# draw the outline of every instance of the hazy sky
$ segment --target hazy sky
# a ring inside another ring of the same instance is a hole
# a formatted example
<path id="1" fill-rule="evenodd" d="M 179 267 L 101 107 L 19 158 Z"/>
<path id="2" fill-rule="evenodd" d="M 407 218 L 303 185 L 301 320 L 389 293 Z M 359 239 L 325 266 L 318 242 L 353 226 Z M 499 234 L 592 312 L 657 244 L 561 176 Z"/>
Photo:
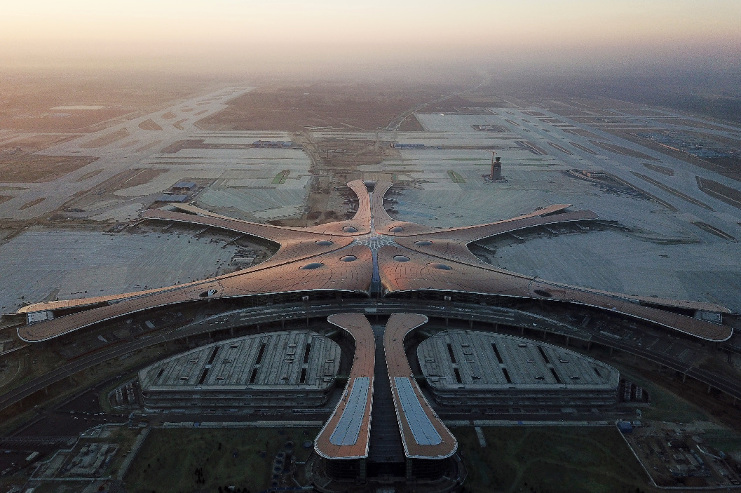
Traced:
<path id="1" fill-rule="evenodd" d="M 718 67 L 739 63 L 741 48 L 741 0 L 520 0 L 516 1 L 476 0 L 439 1 L 435 0 L 279 0 L 275 1 L 219 0 L 4 0 L 0 12 L 0 66 L 87 65 L 131 65 L 216 68 L 299 67 L 317 64 L 360 67 L 388 63 L 428 64 L 482 59 L 489 63 L 561 63 L 611 66 L 650 63 L 696 62 L 704 59 Z"/>

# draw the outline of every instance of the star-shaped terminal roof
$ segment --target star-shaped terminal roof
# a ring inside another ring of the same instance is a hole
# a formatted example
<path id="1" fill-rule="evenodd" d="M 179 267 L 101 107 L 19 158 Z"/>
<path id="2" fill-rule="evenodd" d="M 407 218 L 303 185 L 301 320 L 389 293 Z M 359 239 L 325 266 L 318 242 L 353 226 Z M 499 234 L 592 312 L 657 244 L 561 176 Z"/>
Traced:
<path id="1" fill-rule="evenodd" d="M 480 261 L 468 248 L 469 243 L 488 237 L 535 226 L 597 219 L 596 214 L 586 210 L 569 212 L 566 204 L 552 205 L 518 217 L 486 224 L 448 229 L 435 229 L 414 223 L 393 220 L 383 207 L 383 199 L 392 183 L 367 183 L 358 180 L 347 183 L 358 197 L 359 207 L 352 219 L 305 228 L 276 226 L 249 222 L 218 215 L 189 205 L 174 205 L 178 212 L 160 209 L 144 211 L 143 219 L 181 222 L 220 228 L 262 238 L 279 244 L 279 249 L 269 260 L 253 267 L 206 280 L 119 295 L 39 303 L 21 308 L 20 313 L 62 310 L 74 313 L 24 326 L 18 329 L 19 337 L 28 342 L 44 341 L 104 321 L 158 307 L 212 298 L 234 298 L 260 294 L 300 292 L 317 290 L 363 293 L 382 291 L 386 294 L 405 291 L 429 290 L 474 293 L 567 302 L 595 307 L 649 321 L 705 340 L 722 341 L 731 337 L 732 328 L 676 313 L 676 309 L 728 313 L 728 309 L 717 304 L 638 297 L 559 284 L 499 269 Z"/>

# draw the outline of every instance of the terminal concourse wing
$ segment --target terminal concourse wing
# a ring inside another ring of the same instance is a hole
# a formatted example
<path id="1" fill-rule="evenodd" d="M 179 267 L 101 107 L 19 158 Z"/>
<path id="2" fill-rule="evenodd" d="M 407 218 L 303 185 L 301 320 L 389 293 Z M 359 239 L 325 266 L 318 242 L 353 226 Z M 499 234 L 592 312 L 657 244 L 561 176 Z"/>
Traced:
<path id="1" fill-rule="evenodd" d="M 384 288 L 389 292 L 416 291 L 434 291 L 464 293 L 475 293 L 508 297 L 537 299 L 546 302 L 565 302 L 599 308 L 657 324 L 692 336 L 711 341 L 725 341 L 732 335 L 732 328 L 678 313 L 671 309 L 676 308 L 701 310 L 715 307 L 708 304 L 652 299 L 651 307 L 640 298 L 632 298 L 626 295 L 568 286 L 494 268 L 480 262 L 475 265 L 432 255 L 394 245 L 382 247 L 378 252 L 379 271 Z M 667 302 L 662 306 L 661 301 Z"/>
<path id="2" fill-rule="evenodd" d="M 212 213 L 191 205 L 175 205 L 179 211 L 155 209 L 142 212 L 141 219 L 184 223 L 227 230 L 264 239 L 278 245 L 278 250 L 272 257 L 257 266 L 201 281 L 117 295 L 36 303 L 20 309 L 32 323 L 19 329 L 18 334 L 24 341 L 35 342 L 49 339 L 104 321 L 154 308 L 196 301 L 204 297 L 223 298 L 302 291 L 327 290 L 370 294 L 381 286 L 384 294 L 405 291 L 451 291 L 535 299 L 545 302 L 565 302 L 590 306 L 644 320 L 706 340 L 723 341 L 731 336 L 732 328 L 686 315 L 690 313 L 722 314 L 730 312 L 727 308 L 710 303 L 641 297 L 559 284 L 493 267 L 479 260 L 467 246 L 481 239 L 525 229 L 558 224 L 595 221 L 598 215 L 588 210 L 568 211 L 569 204 L 554 204 L 513 218 L 485 224 L 439 230 L 409 222 L 393 220 L 384 207 L 384 198 L 392 185 L 388 182 L 364 182 L 356 179 L 347 185 L 358 197 L 358 209 L 351 219 L 303 228 L 254 223 Z M 65 314 L 56 319 L 57 311 Z"/>
<path id="3" fill-rule="evenodd" d="M 36 303 L 22 308 L 19 313 L 31 314 L 35 312 L 74 311 L 70 314 L 18 328 L 19 337 L 29 343 L 51 339 L 94 324 L 154 308 L 202 300 L 204 296 L 211 298 L 230 298 L 249 295 L 318 290 L 369 292 L 373 269 L 371 252 L 367 247 L 353 244 L 356 237 L 369 233 L 371 226 L 370 199 L 363 181 L 357 180 L 347 185 L 358 195 L 359 207 L 352 219 L 306 228 L 294 228 L 249 222 L 211 213 L 193 206 L 177 206 L 182 212 L 159 209 L 148 210 L 141 214 L 142 219 L 184 223 L 211 227 L 245 234 L 276 243 L 279 249 L 272 257 L 257 266 L 205 280 L 153 289 L 107 296 Z"/>
<path id="4" fill-rule="evenodd" d="M 390 316 L 384 332 L 384 348 L 389 379 L 400 433 L 406 457 L 416 459 L 443 459 L 451 456 L 457 451 L 458 442 L 432 408 L 417 384 L 405 353 L 404 340 L 409 333 L 427 322 L 427 317 L 419 314 L 395 313 Z"/>
<path id="5" fill-rule="evenodd" d="M 364 459 L 368 457 L 371 426 L 371 417 L 373 398 L 375 358 L 376 347 L 373 331 L 369 322 L 363 314 L 355 313 L 338 313 L 327 318 L 329 322 L 347 332 L 353 339 L 355 346 L 353 362 L 345 389 L 331 416 L 315 439 L 314 448 L 319 456 L 329 459 Z"/>
<path id="6" fill-rule="evenodd" d="M 355 348 L 352 366 L 346 387 L 335 409 L 315 440 L 314 448 L 318 455 L 327 459 L 364 459 L 368 457 L 372 419 L 375 364 L 381 364 L 375 360 L 376 349 L 373 330 L 366 317 L 359 313 L 340 313 L 329 316 L 328 321 L 347 332 L 354 340 Z M 405 313 L 394 313 L 389 319 L 384 330 L 383 345 L 387 371 L 401 440 L 407 459 L 445 459 L 457 451 L 457 441 L 430 406 L 414 379 L 404 349 L 404 339 L 412 331 L 427 322 L 427 316 Z"/>

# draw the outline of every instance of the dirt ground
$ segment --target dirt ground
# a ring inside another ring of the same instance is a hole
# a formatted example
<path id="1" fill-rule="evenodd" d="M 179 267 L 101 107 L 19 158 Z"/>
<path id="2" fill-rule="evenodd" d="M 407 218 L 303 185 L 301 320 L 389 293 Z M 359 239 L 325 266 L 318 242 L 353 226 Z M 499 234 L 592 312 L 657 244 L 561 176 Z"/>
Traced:
<path id="1" fill-rule="evenodd" d="M 103 147 L 109 145 L 130 135 L 127 129 L 123 128 L 122 129 L 106 134 L 91 141 L 80 145 L 80 147 L 85 148 L 94 148 Z"/>
<path id="2" fill-rule="evenodd" d="M 98 158 L 82 156 L 49 156 L 29 153 L 24 151 L 17 152 L 0 152 L 0 175 L 4 182 L 13 183 L 45 182 L 54 180 L 66 174 L 83 167 L 96 160 Z"/>
<path id="3" fill-rule="evenodd" d="M 433 113 L 441 112 L 446 113 L 469 114 L 487 114 L 491 112 L 486 108 L 497 107 L 512 107 L 507 102 L 489 94 L 475 92 L 465 92 L 458 94 L 454 94 L 436 101 L 424 107 L 424 112 Z"/>
<path id="4" fill-rule="evenodd" d="M 591 143 L 601 148 L 621 155 L 633 157 L 646 160 L 657 161 L 657 159 L 653 157 L 643 153 L 630 149 L 614 144 L 609 143 L 601 141 L 594 140 L 590 140 Z"/>
<path id="5" fill-rule="evenodd" d="M 280 130 L 294 133 L 293 139 L 311 158 L 311 173 L 313 177 L 304 216 L 298 219 L 274 221 L 274 223 L 290 226 L 307 226 L 340 219 L 354 199 L 344 184 L 355 179 L 370 179 L 357 169 L 359 165 L 376 164 L 388 159 L 399 159 L 399 153 L 388 141 L 339 138 L 317 138 L 311 129 L 362 130 L 375 130 L 389 127 L 404 131 L 424 130 L 413 112 L 419 109 L 439 111 L 444 106 L 449 112 L 475 104 L 455 95 L 456 88 L 443 86 L 407 87 L 399 85 L 324 83 L 258 89 L 232 100 L 228 108 L 210 117 L 199 121 L 198 126 L 206 130 Z M 188 142 L 174 144 L 164 152 L 175 152 Z"/>
<path id="6" fill-rule="evenodd" d="M 97 158 L 85 156 L 53 156 L 33 154 L 54 145 L 69 140 L 73 136 L 54 134 L 28 134 L 12 140 L 0 147 L 0 176 L 5 183 L 13 183 L 44 182 L 54 180 L 70 172 L 80 168 L 94 161 Z"/>
<path id="7" fill-rule="evenodd" d="M 338 139 L 314 139 L 309 131 L 296 135 L 296 141 L 311 158 L 311 173 L 313 177 L 307 201 L 306 213 L 301 218 L 276 221 L 272 223 L 287 226 L 306 226 L 344 219 L 341 215 L 343 210 L 348 210 L 348 205 L 355 202 L 356 198 L 346 186 L 347 182 L 357 179 L 391 180 L 392 173 L 382 176 L 366 176 L 357 167 L 361 165 L 377 164 L 387 159 L 400 159 L 399 151 L 386 141 Z"/>
<path id="8" fill-rule="evenodd" d="M 737 208 L 741 209 L 741 192 L 733 188 L 724 185 L 709 179 L 705 179 L 697 176 L 698 187 L 704 192 L 709 195 L 719 199 Z"/>
<path id="9" fill-rule="evenodd" d="M 357 166 L 371 164 L 377 164 L 388 158 L 400 159 L 399 151 L 391 146 L 391 142 L 366 140 L 332 139 L 324 139 L 314 142 L 315 150 L 323 165 L 327 167 L 351 170 Z"/>
<path id="10" fill-rule="evenodd" d="M 103 129 L 111 120 L 128 116 L 137 116 L 151 112 L 173 100 L 185 97 L 203 89 L 204 82 L 196 77 L 172 77 L 167 75 L 124 73 L 77 73 L 72 77 L 60 70 L 41 73 L 31 71 L 20 73 L 4 73 L 0 81 L 0 129 L 11 129 L 19 131 L 58 132 L 88 132 Z M 80 109 L 64 108 L 72 106 L 102 106 L 95 109 Z"/>
<path id="11" fill-rule="evenodd" d="M 312 441 L 319 430 L 310 428 L 273 429 L 269 428 L 238 428 L 234 429 L 195 429 L 156 430 L 151 433 L 134 461 L 125 480 L 128 491 L 135 492 L 166 491 L 207 491 L 228 490 L 228 485 L 237 485 L 237 491 L 264 491 L 273 484 L 276 490 L 296 490 L 289 473 L 295 460 L 302 464 L 308 457 L 311 451 L 302 445 Z M 286 465 L 278 470 L 274 467 L 276 455 L 286 459 Z"/>
<path id="12" fill-rule="evenodd" d="M 140 128 L 144 130 L 159 131 L 163 128 L 151 119 L 148 119 L 139 124 L 139 128 Z"/>
<path id="13" fill-rule="evenodd" d="M 390 87 L 374 84 L 339 84 L 325 83 L 319 84 L 260 88 L 232 100 L 226 110 L 200 121 L 198 126 L 207 130 L 279 130 L 296 132 L 308 127 L 327 127 L 350 130 L 372 130 L 383 128 L 409 110 L 450 92 L 450 88 L 433 86 L 418 88 L 394 86 Z M 411 122 L 406 125 L 414 126 Z"/>

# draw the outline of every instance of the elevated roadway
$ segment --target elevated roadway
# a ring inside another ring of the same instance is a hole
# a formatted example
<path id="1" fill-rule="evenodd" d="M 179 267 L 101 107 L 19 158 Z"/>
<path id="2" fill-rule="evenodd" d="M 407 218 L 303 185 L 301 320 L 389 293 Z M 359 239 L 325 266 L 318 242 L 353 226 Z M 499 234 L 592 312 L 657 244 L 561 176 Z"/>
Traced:
<path id="1" fill-rule="evenodd" d="M 736 399 L 741 399 L 741 385 L 738 381 L 716 373 L 701 369 L 677 358 L 643 348 L 636 342 L 623 338 L 608 337 L 596 330 L 573 326 L 550 318 L 514 309 L 456 302 L 382 299 L 384 300 L 361 300 L 271 305 L 237 310 L 196 320 L 181 327 L 168 329 L 127 342 L 105 347 L 94 353 L 83 356 L 0 395 L 0 411 L 74 374 L 112 359 L 124 356 L 133 352 L 170 341 L 247 326 L 326 317 L 337 313 L 352 312 L 363 313 L 369 316 L 413 312 L 430 317 L 466 321 L 470 324 L 476 322 L 526 328 L 611 347 L 665 366 L 706 384 Z M 640 329 L 635 329 L 637 337 L 641 334 Z"/>

